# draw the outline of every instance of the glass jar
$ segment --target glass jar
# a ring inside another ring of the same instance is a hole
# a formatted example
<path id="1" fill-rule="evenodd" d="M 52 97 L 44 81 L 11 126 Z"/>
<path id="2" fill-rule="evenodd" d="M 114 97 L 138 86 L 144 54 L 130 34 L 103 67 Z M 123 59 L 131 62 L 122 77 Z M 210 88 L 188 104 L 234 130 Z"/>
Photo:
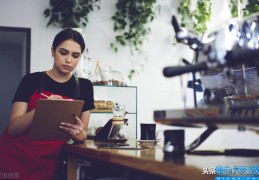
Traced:
<path id="1" fill-rule="evenodd" d="M 99 71 L 91 75 L 89 78 L 94 85 L 105 85 L 112 86 L 112 80 L 111 75 L 108 71 L 102 70 Z"/>
<path id="2" fill-rule="evenodd" d="M 121 72 L 117 71 L 111 70 L 111 67 L 110 70 L 100 70 L 97 72 L 93 74 L 89 77 L 89 81 L 90 79 L 94 85 L 99 85 L 116 86 L 127 86 L 128 83 L 126 78 Z"/>

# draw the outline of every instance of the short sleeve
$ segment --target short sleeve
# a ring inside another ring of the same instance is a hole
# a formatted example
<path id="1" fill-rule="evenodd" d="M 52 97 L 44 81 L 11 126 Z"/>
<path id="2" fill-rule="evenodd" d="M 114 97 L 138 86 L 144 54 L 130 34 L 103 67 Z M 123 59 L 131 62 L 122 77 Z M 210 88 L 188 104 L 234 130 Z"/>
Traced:
<path id="1" fill-rule="evenodd" d="M 32 82 L 30 82 L 30 80 L 29 75 L 25 75 L 22 79 L 16 90 L 15 94 L 13 98 L 12 103 L 17 102 L 29 102 L 30 100 L 31 95 L 33 94 L 33 89 L 31 87 Z"/>

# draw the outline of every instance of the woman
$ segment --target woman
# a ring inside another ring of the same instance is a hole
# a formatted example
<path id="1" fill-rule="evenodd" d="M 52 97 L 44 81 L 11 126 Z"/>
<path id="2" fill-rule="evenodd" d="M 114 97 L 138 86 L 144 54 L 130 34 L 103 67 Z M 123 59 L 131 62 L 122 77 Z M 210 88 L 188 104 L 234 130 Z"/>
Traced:
<path id="1" fill-rule="evenodd" d="M 2 178 L 15 179 L 19 178 L 28 180 L 43 179 L 55 179 L 55 175 L 60 158 L 60 149 L 64 141 L 31 141 L 28 136 L 34 113 L 37 99 L 60 99 L 77 98 L 85 101 L 80 117 L 74 116 L 76 124 L 64 123 L 60 124 L 60 128 L 71 135 L 72 139 L 77 142 L 83 142 L 87 137 L 87 129 L 90 116 L 90 110 L 94 108 L 93 92 L 93 88 L 92 84 L 89 80 L 80 78 L 80 79 L 75 78 L 72 73 L 78 63 L 85 48 L 85 44 L 83 38 L 80 33 L 71 29 L 65 29 L 57 34 L 53 42 L 51 50 L 54 61 L 53 68 L 47 71 L 33 73 L 24 76 L 17 89 L 12 102 L 12 108 L 9 123 L 0 140 L 0 171 Z"/>

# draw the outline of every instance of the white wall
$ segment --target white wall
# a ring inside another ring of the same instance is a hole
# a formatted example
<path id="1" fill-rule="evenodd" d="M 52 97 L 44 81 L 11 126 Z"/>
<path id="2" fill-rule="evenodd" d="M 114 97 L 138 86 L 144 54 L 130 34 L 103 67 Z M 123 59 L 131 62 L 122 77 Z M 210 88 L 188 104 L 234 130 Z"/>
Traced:
<path id="1" fill-rule="evenodd" d="M 138 87 L 138 122 L 153 122 L 153 110 L 183 108 L 184 106 L 182 99 L 182 91 L 179 77 L 171 78 L 166 78 L 162 75 L 162 71 L 165 66 L 173 65 L 177 65 L 182 57 L 192 61 L 193 53 L 188 47 L 181 45 L 173 46 L 174 38 L 174 33 L 170 24 L 171 16 L 176 10 L 175 8 L 180 1 L 158 0 L 160 7 L 160 11 L 150 27 L 152 31 L 148 41 L 144 45 L 145 55 L 148 59 L 142 72 L 133 78 L 131 84 Z M 25 27 L 31 28 L 32 32 L 31 65 L 31 72 L 47 70 L 51 68 L 52 64 L 52 60 L 50 52 L 52 41 L 55 35 L 60 29 L 53 27 L 46 27 L 47 21 L 43 15 L 44 10 L 48 7 L 49 1 L 37 0 L 1 0 L 0 13 L 0 26 Z M 89 18 L 89 23 L 86 29 L 86 43 L 89 50 L 89 57 L 93 60 L 99 60 L 102 66 L 106 67 L 110 66 L 119 71 L 127 75 L 130 69 L 132 59 L 141 62 L 145 59 L 140 56 L 131 57 L 126 49 L 120 49 L 116 55 L 108 46 L 113 41 L 114 35 L 112 30 L 113 24 L 110 18 L 115 10 L 115 0 L 101 1 L 101 9 L 91 14 Z M 238 132 L 235 130 L 218 130 L 201 147 L 259 147 L 259 143 L 254 143 L 256 137 L 253 133 L 247 132 Z M 222 7 L 221 1 L 213 0 L 214 8 L 211 26 L 221 23 L 219 14 Z M 194 129 L 186 128 L 186 142 L 188 143 L 194 140 L 204 129 Z M 172 127 L 159 125 L 158 129 L 171 129 L 177 127 Z"/>

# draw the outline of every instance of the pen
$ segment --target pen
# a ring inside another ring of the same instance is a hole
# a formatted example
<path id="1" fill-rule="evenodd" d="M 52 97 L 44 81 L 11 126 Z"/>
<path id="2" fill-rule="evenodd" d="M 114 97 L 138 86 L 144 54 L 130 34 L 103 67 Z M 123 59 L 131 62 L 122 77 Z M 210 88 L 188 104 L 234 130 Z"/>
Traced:
<path id="1" fill-rule="evenodd" d="M 40 92 L 41 95 L 47 98 L 48 98 L 50 97 L 45 94 L 41 93 Z"/>
<path id="2" fill-rule="evenodd" d="M 66 99 L 58 98 L 56 99 L 51 99 L 54 100 L 62 100 L 73 101 L 73 99 Z M 41 95 L 48 99 L 49 97 L 49 96 L 43 93 L 40 93 Z"/>

